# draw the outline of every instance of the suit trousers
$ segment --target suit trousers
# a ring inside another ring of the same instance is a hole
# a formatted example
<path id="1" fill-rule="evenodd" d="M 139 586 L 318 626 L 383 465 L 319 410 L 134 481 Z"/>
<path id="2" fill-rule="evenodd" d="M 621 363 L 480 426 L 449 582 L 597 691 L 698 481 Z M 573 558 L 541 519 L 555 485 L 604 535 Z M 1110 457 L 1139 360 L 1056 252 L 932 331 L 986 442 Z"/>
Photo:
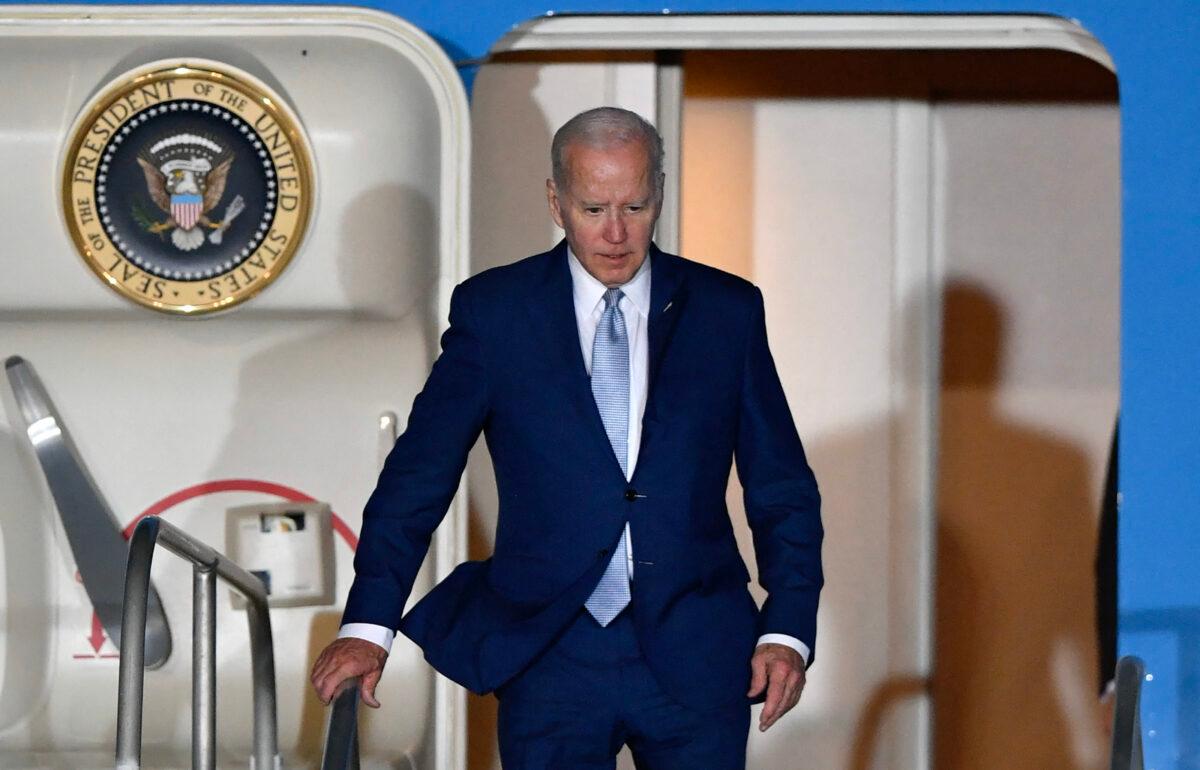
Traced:
<path id="1" fill-rule="evenodd" d="M 637 770 L 744 770 L 751 714 L 749 702 L 711 711 L 696 711 L 668 696 L 657 683 L 641 652 L 634 629 L 631 606 L 627 606 L 607 627 L 601 627 L 583 607 L 561 635 L 525 669 L 495 691 L 498 702 L 498 740 L 503 770 L 613 770 L 621 745 L 629 745 Z"/>

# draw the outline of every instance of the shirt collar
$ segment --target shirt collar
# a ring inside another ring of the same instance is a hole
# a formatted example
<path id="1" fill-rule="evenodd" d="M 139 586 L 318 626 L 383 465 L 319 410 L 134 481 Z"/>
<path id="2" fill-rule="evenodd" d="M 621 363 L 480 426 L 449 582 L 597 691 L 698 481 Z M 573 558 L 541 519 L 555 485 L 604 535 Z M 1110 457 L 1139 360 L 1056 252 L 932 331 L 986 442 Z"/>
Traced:
<path id="1" fill-rule="evenodd" d="M 572 279 L 574 303 L 577 307 L 581 307 L 590 312 L 603 301 L 603 296 L 608 288 L 588 272 L 568 245 L 568 262 Z M 645 318 L 649 317 L 650 295 L 650 256 L 649 252 L 630 281 L 618 287 L 636 310 Z"/>

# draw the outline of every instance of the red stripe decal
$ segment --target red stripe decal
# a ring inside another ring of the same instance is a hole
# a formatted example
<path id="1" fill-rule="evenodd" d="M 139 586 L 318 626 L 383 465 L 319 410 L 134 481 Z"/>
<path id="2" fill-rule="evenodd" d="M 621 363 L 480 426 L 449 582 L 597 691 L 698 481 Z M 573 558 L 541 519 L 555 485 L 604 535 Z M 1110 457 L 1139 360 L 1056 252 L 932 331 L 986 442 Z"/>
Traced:
<path id="1" fill-rule="evenodd" d="M 289 501 L 302 502 L 314 501 L 314 498 L 294 488 L 271 482 L 252 479 L 225 479 L 198 484 L 178 491 L 164 497 L 151 505 L 131 521 L 123 532 L 125 539 L 129 539 L 138 522 L 147 516 L 160 515 L 171 508 L 189 500 L 205 495 L 223 492 L 257 492 L 277 496 Z M 358 535 L 335 513 L 331 513 L 331 523 L 334 530 L 352 550 L 356 550 L 358 543 Z"/>

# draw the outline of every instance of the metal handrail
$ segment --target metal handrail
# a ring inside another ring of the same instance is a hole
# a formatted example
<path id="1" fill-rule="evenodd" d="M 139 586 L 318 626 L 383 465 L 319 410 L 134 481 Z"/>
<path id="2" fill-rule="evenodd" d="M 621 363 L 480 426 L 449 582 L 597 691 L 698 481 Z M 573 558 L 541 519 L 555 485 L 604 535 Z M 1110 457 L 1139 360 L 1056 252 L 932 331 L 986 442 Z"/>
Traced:
<path id="1" fill-rule="evenodd" d="M 25 432 L 54 501 L 83 586 L 99 620 L 114 645 L 120 646 L 121 630 L 123 567 L 128 552 L 121 526 L 83 460 L 63 420 L 31 363 L 17 355 L 5 360 L 5 371 L 17 408 L 12 420 L 15 425 L 24 424 Z M 162 666 L 170 655 L 172 642 L 169 626 L 157 592 L 151 585 L 148 589 L 148 631 L 145 645 L 147 666 L 153 669 Z"/>
<path id="2" fill-rule="evenodd" d="M 160 542 L 167 550 L 193 563 L 193 633 L 192 768 L 215 770 L 216 639 L 216 577 L 220 577 L 247 598 L 253 680 L 254 724 L 254 753 L 251 759 L 251 769 L 275 770 L 281 766 L 278 750 L 275 677 L 271 627 L 266 592 L 261 581 L 215 550 L 154 515 L 139 522 L 130 541 L 125 586 L 120 650 L 117 722 L 116 763 L 118 770 L 135 770 L 141 767 L 141 741 L 144 679 L 144 632 L 146 623 L 150 570 L 155 547 Z"/>
<path id="3" fill-rule="evenodd" d="M 327 725 L 321 770 L 360 770 L 357 725 L 357 711 L 358 707 L 360 678 L 356 677 L 343 682 L 334 696 Z"/>
<path id="4" fill-rule="evenodd" d="M 1126 656 L 1118 660 L 1116 672 L 1116 689 L 1112 739 L 1111 770 L 1143 770 L 1144 766 L 1140 714 L 1140 701 L 1141 687 L 1145 677 L 1144 663 L 1138 657 Z"/>

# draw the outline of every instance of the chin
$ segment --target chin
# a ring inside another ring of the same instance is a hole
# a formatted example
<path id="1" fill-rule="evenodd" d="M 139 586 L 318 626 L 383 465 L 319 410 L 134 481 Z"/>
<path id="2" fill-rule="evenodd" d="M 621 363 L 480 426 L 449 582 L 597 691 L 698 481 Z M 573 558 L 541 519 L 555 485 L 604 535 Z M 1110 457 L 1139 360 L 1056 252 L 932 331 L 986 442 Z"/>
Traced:
<path id="1" fill-rule="evenodd" d="M 604 272 L 601 281 L 610 287 L 610 288 L 624 284 L 631 280 L 636 271 L 628 269 L 622 269 L 618 270 L 610 270 Z"/>

